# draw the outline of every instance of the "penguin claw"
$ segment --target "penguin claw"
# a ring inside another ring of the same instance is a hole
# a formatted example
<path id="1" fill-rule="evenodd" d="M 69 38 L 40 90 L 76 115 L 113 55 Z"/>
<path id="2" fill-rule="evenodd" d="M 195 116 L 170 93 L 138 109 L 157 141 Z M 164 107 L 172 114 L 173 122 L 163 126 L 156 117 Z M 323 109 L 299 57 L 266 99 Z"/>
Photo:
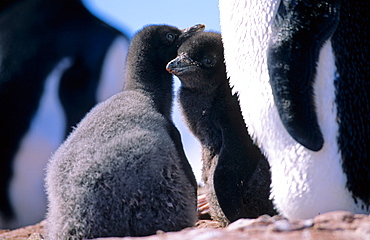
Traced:
<path id="1" fill-rule="evenodd" d="M 209 214 L 210 210 L 210 207 L 206 197 L 206 194 L 201 194 L 203 195 L 199 195 L 197 200 L 197 204 L 198 216 Z"/>

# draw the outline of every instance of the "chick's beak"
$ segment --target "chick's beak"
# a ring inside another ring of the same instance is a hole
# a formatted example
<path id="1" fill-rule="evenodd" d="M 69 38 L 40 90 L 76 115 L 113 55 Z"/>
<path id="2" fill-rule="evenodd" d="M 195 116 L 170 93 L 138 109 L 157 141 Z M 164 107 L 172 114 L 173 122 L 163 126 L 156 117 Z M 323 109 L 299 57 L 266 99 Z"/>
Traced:
<path id="1" fill-rule="evenodd" d="M 185 54 L 183 53 L 181 53 L 178 57 L 172 60 L 167 64 L 166 69 L 166 70 L 172 74 L 176 75 L 180 75 L 191 68 L 199 66 L 199 64 L 195 61 L 193 60 Z"/>
<path id="2" fill-rule="evenodd" d="M 198 24 L 181 30 L 182 34 L 180 35 L 178 39 L 180 44 L 188 38 L 196 33 L 204 31 L 205 27 L 205 25 L 203 24 Z"/>

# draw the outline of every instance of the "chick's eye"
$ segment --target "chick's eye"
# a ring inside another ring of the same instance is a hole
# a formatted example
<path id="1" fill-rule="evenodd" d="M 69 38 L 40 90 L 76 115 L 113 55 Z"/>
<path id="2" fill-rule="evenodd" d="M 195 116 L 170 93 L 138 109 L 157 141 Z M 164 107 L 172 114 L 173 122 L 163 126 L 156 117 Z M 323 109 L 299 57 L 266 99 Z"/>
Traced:
<path id="1" fill-rule="evenodd" d="M 166 39 L 171 42 L 173 42 L 174 41 L 176 36 L 174 35 L 176 34 L 171 33 L 167 33 L 166 35 Z"/>
<path id="2" fill-rule="evenodd" d="M 213 65 L 213 61 L 209 58 L 204 58 L 203 57 L 202 62 L 205 66 L 212 66 Z"/>

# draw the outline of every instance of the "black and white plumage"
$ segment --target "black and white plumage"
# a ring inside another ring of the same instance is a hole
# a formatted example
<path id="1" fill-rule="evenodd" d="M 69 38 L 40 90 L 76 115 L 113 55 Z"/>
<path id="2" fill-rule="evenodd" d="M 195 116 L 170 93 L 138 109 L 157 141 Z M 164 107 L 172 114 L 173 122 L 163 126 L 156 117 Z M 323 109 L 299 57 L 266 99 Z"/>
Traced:
<path id="1" fill-rule="evenodd" d="M 167 66 L 168 71 L 179 77 L 182 84 L 179 91 L 179 101 L 185 121 L 192 132 L 201 141 L 202 149 L 203 173 L 202 177 L 206 187 L 206 197 L 209 203 L 211 217 L 219 221 L 225 225 L 240 218 L 253 218 L 265 214 L 275 215 L 275 211 L 272 202 L 269 198 L 270 194 L 270 184 L 271 178 L 267 161 L 260 151 L 254 144 L 247 131 L 240 109 L 237 94 L 232 94 L 226 74 L 226 68 L 224 62 L 221 34 L 210 32 L 199 33 L 182 44 L 178 51 L 178 57 L 170 62 Z"/>
<path id="2" fill-rule="evenodd" d="M 335 210 L 345 210 L 358 213 L 369 213 L 370 200 L 369 147 L 370 137 L 369 78 L 369 5 L 369 1 L 316 1 L 238 0 L 230 1 L 220 0 L 220 19 L 224 45 L 227 71 L 235 91 L 239 92 L 242 112 L 250 133 L 266 155 L 271 166 L 272 182 L 272 196 L 279 212 L 288 218 L 310 218 L 318 214 Z"/>
<path id="3" fill-rule="evenodd" d="M 91 110 L 51 158 L 47 171 L 46 184 L 50 204 L 47 216 L 48 228 L 47 232 L 50 239 L 85 238 L 92 238 L 114 236 L 143 236 L 153 234 L 158 230 L 173 231 L 192 226 L 197 219 L 196 200 L 196 180 L 183 150 L 180 135 L 173 123 L 171 117 L 173 78 L 166 70 L 166 63 L 176 56 L 178 45 L 193 33 L 204 29 L 204 25 L 198 25 L 184 31 L 165 25 L 155 25 L 146 27 L 135 35 L 130 46 L 126 67 L 126 83 L 124 91 L 115 95 Z"/>
<path id="4" fill-rule="evenodd" d="M 2 0 L 0 6 L 0 161 L 0 228 L 15 228 L 39 222 L 44 218 L 46 211 L 46 195 L 44 189 L 44 171 L 47 161 L 71 130 L 95 104 L 122 90 L 124 85 L 124 62 L 127 53 L 129 41 L 125 35 L 102 22 L 92 15 L 88 11 L 79 0 Z"/>

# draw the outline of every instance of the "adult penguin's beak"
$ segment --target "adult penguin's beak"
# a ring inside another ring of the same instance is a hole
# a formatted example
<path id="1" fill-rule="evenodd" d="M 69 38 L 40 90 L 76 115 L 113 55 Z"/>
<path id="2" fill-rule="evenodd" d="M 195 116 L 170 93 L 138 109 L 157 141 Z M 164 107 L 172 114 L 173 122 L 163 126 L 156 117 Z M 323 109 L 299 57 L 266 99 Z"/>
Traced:
<path id="1" fill-rule="evenodd" d="M 193 35 L 199 32 L 200 32 L 204 31 L 205 27 L 205 25 L 203 24 L 198 24 L 193 26 L 192 26 L 185 29 L 181 29 L 182 33 L 179 37 L 178 40 L 178 45 L 179 45 L 187 39 Z"/>

